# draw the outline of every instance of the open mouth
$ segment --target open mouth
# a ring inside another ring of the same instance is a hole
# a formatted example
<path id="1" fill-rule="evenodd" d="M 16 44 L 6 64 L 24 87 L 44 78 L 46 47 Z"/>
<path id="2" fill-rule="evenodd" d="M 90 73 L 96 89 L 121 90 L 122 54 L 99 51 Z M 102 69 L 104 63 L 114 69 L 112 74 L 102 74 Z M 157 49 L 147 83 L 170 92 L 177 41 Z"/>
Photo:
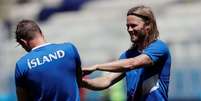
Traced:
<path id="1" fill-rule="evenodd" d="M 131 35 L 131 40 L 134 41 L 135 41 L 139 38 L 134 34 Z"/>
<path id="2" fill-rule="evenodd" d="M 130 32 L 130 35 L 132 39 L 137 39 L 138 35 L 137 37 L 137 32 Z"/>

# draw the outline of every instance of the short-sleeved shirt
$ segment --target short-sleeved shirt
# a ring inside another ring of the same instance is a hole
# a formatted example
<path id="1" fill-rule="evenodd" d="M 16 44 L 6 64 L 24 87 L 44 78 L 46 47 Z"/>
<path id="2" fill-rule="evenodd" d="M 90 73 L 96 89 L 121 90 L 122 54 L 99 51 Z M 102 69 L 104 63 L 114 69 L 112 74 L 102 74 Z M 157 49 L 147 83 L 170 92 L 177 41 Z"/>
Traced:
<path id="1" fill-rule="evenodd" d="M 40 47 L 35 48 L 17 61 L 16 65 L 15 74 L 16 87 L 24 88 L 27 89 L 28 93 L 28 101 L 80 101 L 78 84 L 77 81 L 77 77 L 76 73 L 77 69 L 81 67 L 81 63 L 80 58 L 78 52 L 76 48 L 73 44 L 69 43 L 64 43 L 60 44 L 47 44 L 39 46 Z"/>
<path id="2" fill-rule="evenodd" d="M 155 40 L 150 44 L 142 51 L 141 52 L 135 49 L 132 49 L 128 50 L 121 55 L 120 58 L 121 59 L 131 58 L 137 56 L 141 54 L 145 54 L 153 61 L 154 65 L 145 67 L 141 67 L 137 69 L 136 69 L 126 72 L 127 93 L 127 100 L 130 101 L 134 101 L 132 100 L 139 101 L 167 101 L 168 99 L 168 90 L 170 74 L 171 62 L 171 58 L 169 50 L 166 44 L 160 40 Z"/>

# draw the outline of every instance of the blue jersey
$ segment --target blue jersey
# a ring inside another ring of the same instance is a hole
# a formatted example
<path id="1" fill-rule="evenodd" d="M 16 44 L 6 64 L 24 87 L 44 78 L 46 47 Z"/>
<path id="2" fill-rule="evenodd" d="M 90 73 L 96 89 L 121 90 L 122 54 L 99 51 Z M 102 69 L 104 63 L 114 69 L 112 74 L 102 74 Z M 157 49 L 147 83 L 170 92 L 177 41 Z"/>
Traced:
<path id="1" fill-rule="evenodd" d="M 61 44 L 48 44 L 40 46 L 34 49 L 17 61 L 15 73 L 16 87 L 24 88 L 27 89 L 28 93 L 28 98 L 30 98 L 26 101 L 80 101 L 78 84 L 77 81 L 77 70 L 80 69 L 81 65 L 80 58 L 76 48 L 70 43 L 65 43 Z"/>
<path id="2" fill-rule="evenodd" d="M 150 58 L 154 63 L 154 65 L 148 67 L 143 67 L 126 72 L 127 93 L 127 100 L 130 101 L 134 101 L 132 100 L 139 101 L 167 101 L 168 99 L 168 90 L 170 74 L 171 62 L 171 57 L 167 45 L 160 40 L 156 40 L 153 42 L 146 48 L 141 52 L 137 51 L 139 50 L 131 49 L 123 53 L 120 58 L 121 59 L 131 58 L 137 56 L 141 54 L 145 54 L 150 57 Z"/>

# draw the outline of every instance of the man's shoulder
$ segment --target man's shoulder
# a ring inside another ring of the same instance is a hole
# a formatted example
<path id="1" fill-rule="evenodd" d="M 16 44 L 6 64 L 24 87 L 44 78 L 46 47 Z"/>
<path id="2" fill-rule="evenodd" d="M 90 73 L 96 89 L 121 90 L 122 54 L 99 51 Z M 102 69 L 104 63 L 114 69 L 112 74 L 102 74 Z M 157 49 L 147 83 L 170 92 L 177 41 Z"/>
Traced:
<path id="1" fill-rule="evenodd" d="M 152 44 L 156 45 L 167 46 L 167 44 L 163 41 L 159 39 L 158 39 L 154 41 L 149 45 L 154 45 Z"/>
<path id="2" fill-rule="evenodd" d="M 169 50 L 168 47 L 167 43 L 166 43 L 163 41 L 158 39 L 149 44 L 147 48 L 144 49 L 148 49 L 152 47 L 152 48 L 156 47 L 154 48 L 164 50 Z"/>
<path id="3" fill-rule="evenodd" d="M 17 60 L 16 65 L 16 69 L 17 67 L 19 71 L 24 71 L 28 70 L 27 65 L 26 67 L 27 62 L 27 58 L 28 58 L 30 53 L 25 53 L 24 55 Z"/>
<path id="4" fill-rule="evenodd" d="M 20 64 L 24 62 L 30 55 L 30 53 L 25 53 L 24 55 L 17 60 L 16 64 Z"/>
<path id="5" fill-rule="evenodd" d="M 161 40 L 158 40 L 158 39 L 152 42 L 152 43 L 147 46 L 149 47 L 146 47 L 143 51 L 143 53 L 149 56 L 153 59 L 156 59 L 153 61 L 157 61 L 158 57 L 163 57 L 170 56 L 170 54 L 169 49 L 167 44 Z"/>

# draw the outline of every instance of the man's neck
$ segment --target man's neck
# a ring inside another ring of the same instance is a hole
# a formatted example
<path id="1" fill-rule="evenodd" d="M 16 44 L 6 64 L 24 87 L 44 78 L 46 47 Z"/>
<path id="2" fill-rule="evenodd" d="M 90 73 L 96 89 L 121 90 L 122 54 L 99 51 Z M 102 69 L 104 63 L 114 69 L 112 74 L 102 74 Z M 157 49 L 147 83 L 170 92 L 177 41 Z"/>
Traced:
<path id="1" fill-rule="evenodd" d="M 36 39 L 35 39 L 29 42 L 32 49 L 35 47 L 39 46 L 46 43 L 46 41 L 42 38 L 38 38 Z"/>

